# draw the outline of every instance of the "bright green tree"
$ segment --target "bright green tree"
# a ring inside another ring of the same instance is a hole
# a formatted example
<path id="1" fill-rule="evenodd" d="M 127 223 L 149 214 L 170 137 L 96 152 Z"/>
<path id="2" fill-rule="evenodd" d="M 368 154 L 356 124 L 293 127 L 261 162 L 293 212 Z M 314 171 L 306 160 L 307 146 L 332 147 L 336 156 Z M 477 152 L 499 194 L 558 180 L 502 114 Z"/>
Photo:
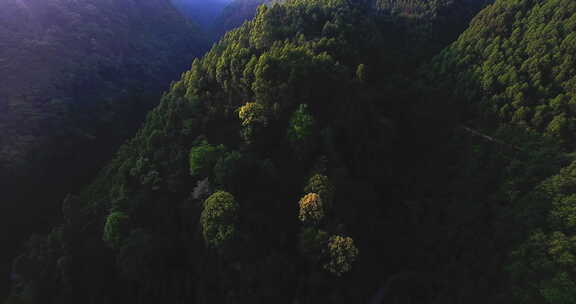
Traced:
<path id="1" fill-rule="evenodd" d="M 216 146 L 214 145 L 210 145 L 205 139 L 198 145 L 191 148 L 189 156 L 190 174 L 197 177 L 208 176 L 212 171 L 216 163 L 221 156 L 225 150 L 223 145 Z"/>

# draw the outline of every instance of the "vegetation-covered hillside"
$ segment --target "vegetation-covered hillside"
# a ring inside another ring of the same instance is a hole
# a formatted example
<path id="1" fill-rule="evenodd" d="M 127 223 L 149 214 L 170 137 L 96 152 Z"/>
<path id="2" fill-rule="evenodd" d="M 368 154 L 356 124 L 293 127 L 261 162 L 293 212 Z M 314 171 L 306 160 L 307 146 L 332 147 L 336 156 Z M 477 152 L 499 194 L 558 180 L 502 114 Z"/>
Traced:
<path id="1" fill-rule="evenodd" d="M 163 96 L 160 106 L 150 113 L 138 135 L 121 148 L 116 158 L 81 196 L 67 198 L 65 205 L 66 224 L 54 230 L 50 237 L 41 240 L 15 262 L 16 289 L 25 299 L 37 297 L 57 302 L 76 300 L 119 302 L 123 297 L 142 303 L 186 300 L 205 303 L 222 302 L 261 302 L 271 298 L 288 303 L 297 298 L 307 301 L 321 297 L 323 288 L 333 289 L 355 278 L 339 279 L 355 265 L 359 249 L 370 243 L 370 236 L 348 210 L 353 206 L 345 202 L 357 197 L 367 204 L 366 214 L 377 215 L 379 179 L 364 183 L 371 176 L 382 176 L 368 160 L 384 148 L 384 139 L 394 139 L 391 121 L 374 110 L 382 96 L 363 96 L 362 92 L 376 87 L 385 56 L 383 40 L 376 25 L 363 9 L 342 1 L 294 1 L 284 5 L 261 9 L 255 19 L 227 35 L 203 59 L 195 61 L 191 69 Z M 372 288 L 361 288 L 340 296 L 350 299 L 370 293 Z M 24 269 L 33 265 L 40 267 L 28 274 Z M 361 264 L 379 278 L 377 271 Z M 309 288 L 313 280 L 319 289 Z M 45 273 L 46 277 L 31 274 Z"/>
<path id="2" fill-rule="evenodd" d="M 14 263 L 13 301 L 42 299 L 43 303 L 79 301 L 113 302 L 128 301 L 141 303 L 189 301 L 203 303 L 287 302 L 338 301 L 346 303 L 368 300 L 388 279 L 421 281 L 420 268 L 430 268 L 432 260 L 422 260 L 418 242 L 406 242 L 415 231 L 391 229 L 402 223 L 409 214 L 403 205 L 409 190 L 406 186 L 414 172 L 406 162 L 406 139 L 416 135 L 409 114 L 418 94 L 410 90 L 410 81 L 403 80 L 410 70 L 403 71 L 398 61 L 397 35 L 389 35 L 388 26 L 371 7 L 338 0 L 297 0 L 268 7 L 261 6 L 255 19 L 228 34 L 172 86 L 136 136 L 124 145 L 94 183 L 78 196 L 68 196 L 63 205 L 64 222 L 47 237 L 32 238 L 25 252 Z M 428 298 L 431 287 L 409 296 Z M 405 298 L 400 282 L 395 292 Z M 417 262 L 404 269 L 409 260 Z"/>
<path id="3" fill-rule="evenodd" d="M 422 67 L 416 64 L 427 61 L 481 5 L 483 1 L 411 1 L 353 2 L 342 0 L 295 0 L 258 8 L 255 18 L 229 33 L 170 87 L 138 133 L 121 148 L 116 157 L 84 191 L 66 198 L 62 207 L 63 222 L 46 237 L 34 237 L 13 264 L 13 293 L 7 302 L 56 303 L 68 302 L 141 303 L 506 303 L 555 304 L 573 303 L 576 296 L 575 258 L 576 178 L 574 159 L 574 33 L 576 29 L 576 4 L 570 0 L 499 0 L 483 9 L 459 38 Z"/>
<path id="4" fill-rule="evenodd" d="M 5 260 L 14 253 L 15 241 L 34 231 L 45 231 L 53 220 L 62 196 L 71 189 L 87 182 L 125 139 L 133 134 L 144 118 L 146 112 L 156 104 L 161 92 L 184 71 L 189 68 L 193 58 L 205 48 L 204 41 L 198 39 L 198 32 L 165 0 L 133 1 L 3 0 L 0 4 L 0 189 L 4 197 L 0 220 L 4 225 L 0 237 L 5 242 L 0 255 L 0 295 L 5 291 L 7 278 Z"/>
<path id="5" fill-rule="evenodd" d="M 146 3 L 106 1 L 95 4 L 85 1 L 47 1 L 30 0 L 22 1 L 8 0 L 2 4 L 0 27 L 1 59 L 0 71 L 3 80 L 0 86 L 3 110 L 0 119 L 3 132 L 1 156 L 4 164 L 15 166 L 30 160 L 27 152 L 49 135 L 55 137 L 54 133 L 75 132 L 63 129 L 67 111 L 83 111 L 76 108 L 89 107 L 97 103 L 102 104 L 121 97 L 156 92 L 189 65 L 195 53 L 199 52 L 203 46 L 194 39 L 194 31 L 165 0 L 146 1 Z M 48 127 L 56 128 L 45 135 Z"/>
<path id="6" fill-rule="evenodd" d="M 475 16 L 478 11 L 494 0 L 436 0 L 432 1 L 412 0 L 364 0 L 370 3 L 371 7 L 377 11 L 382 22 L 387 22 L 388 35 L 397 35 L 397 47 L 402 54 L 407 55 L 404 65 L 412 64 L 413 68 L 417 68 L 423 63 L 427 62 L 432 56 L 436 55 L 448 44 L 454 41 L 462 31 L 466 29 L 470 20 Z"/>
<path id="7" fill-rule="evenodd" d="M 495 272 L 502 281 L 501 296 L 513 295 L 515 303 L 573 303 L 576 293 L 576 279 L 572 270 L 574 266 L 574 230 L 575 206 L 572 198 L 574 193 L 574 103 L 576 94 L 574 62 L 576 19 L 576 2 L 562 0 L 519 0 L 515 1 L 499 1 L 480 13 L 459 40 L 437 57 L 430 66 L 430 79 L 447 91 L 451 90 L 457 102 L 452 104 L 461 110 L 460 140 L 462 157 L 459 184 L 465 188 L 455 191 L 461 205 L 475 206 L 484 212 L 492 227 L 483 229 L 486 235 L 492 234 L 492 240 L 484 243 L 473 242 L 475 247 L 493 246 L 503 271 Z M 482 132 L 483 136 L 471 135 L 471 129 Z"/>

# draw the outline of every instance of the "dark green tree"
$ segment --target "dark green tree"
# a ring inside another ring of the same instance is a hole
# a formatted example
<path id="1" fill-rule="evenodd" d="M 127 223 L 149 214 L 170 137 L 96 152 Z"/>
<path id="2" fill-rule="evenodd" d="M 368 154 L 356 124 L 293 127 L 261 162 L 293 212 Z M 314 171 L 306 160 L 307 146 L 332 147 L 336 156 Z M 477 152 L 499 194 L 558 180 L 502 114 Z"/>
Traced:
<path id="1" fill-rule="evenodd" d="M 239 218 L 239 206 L 231 194 L 223 191 L 219 191 L 211 195 L 211 196 L 204 202 L 200 220 L 201 222 L 204 239 L 207 245 L 220 251 L 224 250 L 226 246 L 230 244 L 237 236 L 238 232 L 237 222 Z"/>
<path id="2" fill-rule="evenodd" d="M 300 158 L 304 158 L 314 150 L 316 142 L 315 133 L 316 123 L 314 118 L 310 112 L 307 104 L 301 104 L 291 117 L 287 134 L 289 142 L 294 150 Z"/>
<path id="3" fill-rule="evenodd" d="M 103 240 L 111 247 L 115 249 L 119 249 L 121 247 L 124 240 L 127 236 L 129 231 L 130 225 L 130 219 L 128 215 L 123 212 L 119 211 L 114 211 L 106 217 L 106 222 L 104 228 Z"/>
<path id="4" fill-rule="evenodd" d="M 233 152 L 226 153 L 220 158 L 214 167 L 214 172 L 213 174 L 216 185 L 229 189 L 233 187 L 240 182 L 238 179 L 240 175 L 242 169 L 243 161 L 243 157 L 241 153 L 237 151 L 231 151 Z"/>
<path id="5" fill-rule="evenodd" d="M 304 193 L 315 193 L 319 195 L 322 200 L 325 209 L 325 213 L 329 211 L 333 203 L 334 197 L 334 187 L 327 176 L 320 174 L 314 174 L 308 181 L 308 183 L 304 189 Z"/>
<path id="6" fill-rule="evenodd" d="M 352 238 L 335 235 L 329 238 L 327 245 L 328 260 L 326 264 L 323 265 L 324 269 L 337 276 L 341 276 L 351 270 L 353 264 L 358 257 L 359 251 L 356 247 Z"/>

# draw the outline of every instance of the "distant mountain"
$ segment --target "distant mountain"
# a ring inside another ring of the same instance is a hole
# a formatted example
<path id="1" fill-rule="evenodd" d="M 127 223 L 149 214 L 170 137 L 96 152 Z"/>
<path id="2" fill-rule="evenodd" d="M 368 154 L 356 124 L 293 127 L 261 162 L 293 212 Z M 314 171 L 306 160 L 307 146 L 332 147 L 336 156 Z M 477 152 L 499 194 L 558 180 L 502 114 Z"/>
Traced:
<path id="1" fill-rule="evenodd" d="M 28 161 L 26 152 L 47 137 L 67 134 L 57 125 L 69 118 L 66 114 L 72 111 L 82 111 L 81 107 L 92 107 L 115 99 L 158 92 L 188 66 L 195 54 L 200 54 L 203 47 L 202 42 L 194 39 L 194 30 L 170 5 L 166 0 L 153 0 L 142 3 L 135 1 L 102 1 L 95 4 L 88 0 L 80 1 L 59 0 L 50 2 L 37 0 L 6 0 L 1 4 L 0 17 L 0 75 L 3 80 L 0 84 L 0 127 L 3 131 L 1 140 L 0 157 L 4 165 L 13 165 Z"/>
<path id="2" fill-rule="evenodd" d="M 4 241 L 1 260 L 14 246 L 13 239 L 18 238 L 18 233 L 27 234 L 33 231 L 44 230 L 57 210 L 65 188 L 74 187 L 93 174 L 103 161 L 107 160 L 122 140 L 133 133 L 164 88 L 183 71 L 188 68 L 193 58 L 205 50 L 205 43 L 194 26 L 179 14 L 167 0 L 100 0 L 2 0 L 0 4 L 0 189 L 4 196 L 0 220 L 3 224 L 0 238 Z M 0 286 L 6 286 L 4 272 L 2 270 Z"/>
<path id="3" fill-rule="evenodd" d="M 232 0 L 223 10 L 221 14 L 214 22 L 212 30 L 217 36 L 221 36 L 226 32 L 239 26 L 245 21 L 251 19 L 255 16 L 257 7 L 262 4 L 273 2 L 273 0 Z"/>
<path id="4" fill-rule="evenodd" d="M 225 7 L 233 0 L 171 0 L 175 7 L 179 9 L 182 13 L 198 24 L 202 29 L 207 30 L 212 26 L 214 22 L 222 12 Z"/>

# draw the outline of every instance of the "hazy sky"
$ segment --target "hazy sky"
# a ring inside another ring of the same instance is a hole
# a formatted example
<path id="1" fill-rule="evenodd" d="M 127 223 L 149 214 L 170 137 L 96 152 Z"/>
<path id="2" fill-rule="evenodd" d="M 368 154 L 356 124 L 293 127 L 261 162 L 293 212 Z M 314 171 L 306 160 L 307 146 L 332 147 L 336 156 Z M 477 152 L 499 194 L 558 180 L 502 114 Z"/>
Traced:
<path id="1" fill-rule="evenodd" d="M 234 1 L 232 0 L 170 0 L 176 5 L 183 5 L 197 7 L 219 5 L 217 6 L 225 5 L 228 3 Z"/>

